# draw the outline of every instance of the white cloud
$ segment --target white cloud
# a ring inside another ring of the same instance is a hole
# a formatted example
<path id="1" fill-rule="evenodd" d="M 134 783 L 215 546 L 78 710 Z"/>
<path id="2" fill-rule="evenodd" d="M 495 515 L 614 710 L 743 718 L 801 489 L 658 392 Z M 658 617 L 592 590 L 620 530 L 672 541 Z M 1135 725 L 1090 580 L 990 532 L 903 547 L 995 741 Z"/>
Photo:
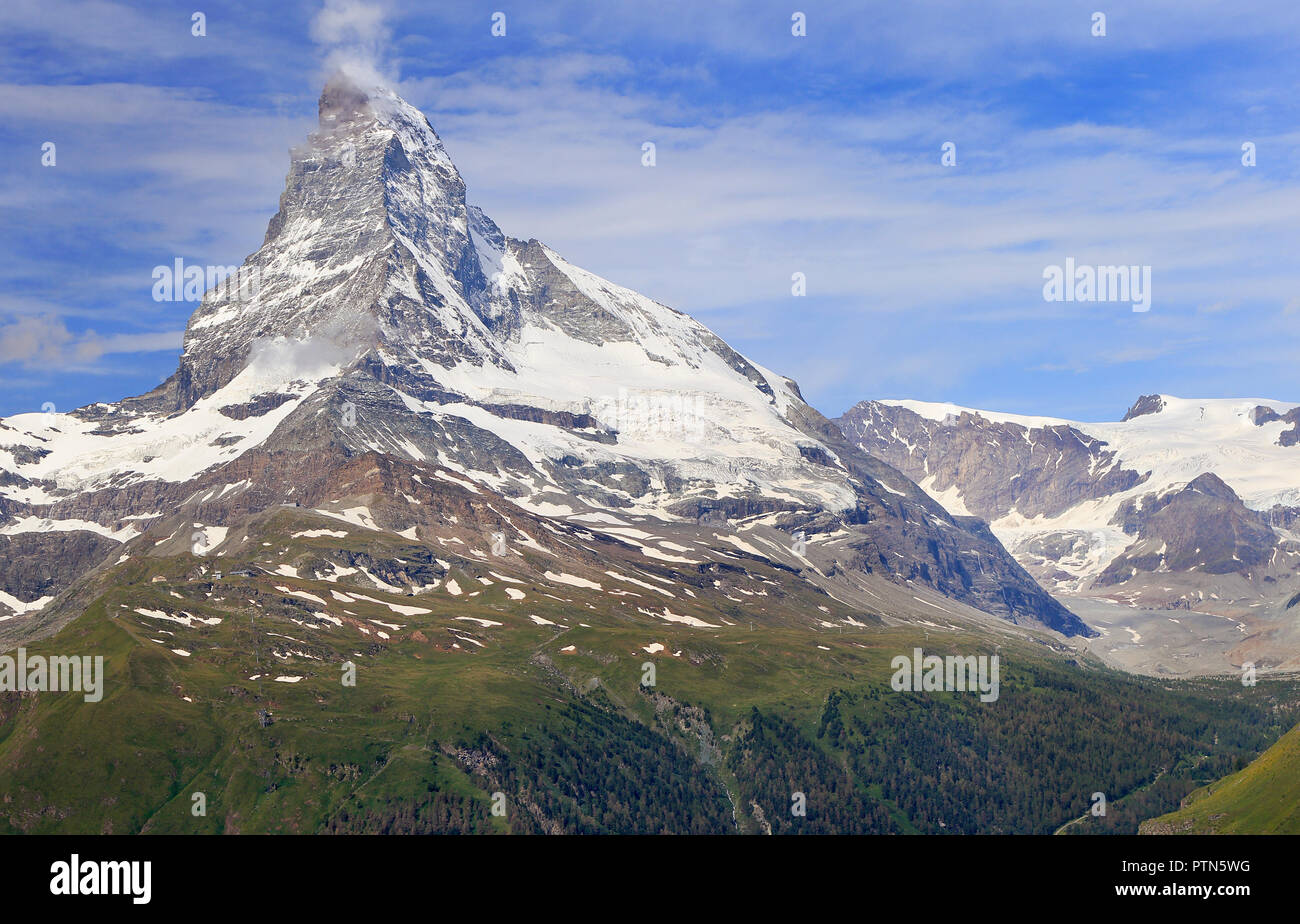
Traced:
<path id="1" fill-rule="evenodd" d="M 72 333 L 60 318 L 45 315 L 40 316 L 22 316 L 0 325 L 0 364 L 15 363 L 28 368 L 84 366 L 106 355 L 177 350 L 181 349 L 183 330 L 139 333 L 119 333 L 103 336 L 91 331 Z"/>
<path id="2" fill-rule="evenodd" d="M 326 73 L 341 68 L 349 72 L 354 78 L 373 85 L 391 84 L 396 75 L 384 65 L 392 33 L 388 21 L 390 11 L 386 4 L 356 0 L 326 0 L 310 24 L 309 33 L 323 53 Z"/>

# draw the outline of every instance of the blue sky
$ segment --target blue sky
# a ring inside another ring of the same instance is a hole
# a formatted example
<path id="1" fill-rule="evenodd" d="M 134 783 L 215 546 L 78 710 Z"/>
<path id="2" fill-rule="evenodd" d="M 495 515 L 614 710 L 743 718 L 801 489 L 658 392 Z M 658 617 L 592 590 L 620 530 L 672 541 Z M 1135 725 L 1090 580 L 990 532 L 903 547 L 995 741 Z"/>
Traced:
<path id="1" fill-rule="evenodd" d="M 513 237 L 542 239 L 571 261 L 698 317 L 748 356 L 799 381 L 808 400 L 832 417 L 863 397 L 905 397 L 1091 420 L 1116 419 L 1139 393 L 1300 400 L 1300 102 L 1300 6 L 1288 0 L 1206 0 L 847 3 L 449 3 L 291 1 L 274 3 L 5 0 L 0 26 L 0 415 L 144 393 L 173 372 L 190 304 L 152 300 L 152 268 L 174 261 L 231 265 L 258 248 L 281 191 L 290 149 L 314 127 L 318 89 L 338 61 L 364 61 L 428 114 L 478 203 Z M 1082 264 L 1151 266 L 1152 309 L 1136 314 L 1125 303 L 1045 302 L 1042 271 L 1070 257 Z M 642 142 L 657 144 L 657 166 L 640 166 Z M 807 14 L 807 36 L 790 35 L 793 10 Z M 206 37 L 190 35 L 194 9 L 206 14 Z M 805 273 L 808 295 L 791 296 L 791 273 Z M 506 36 L 491 36 L 493 12 L 506 13 Z M 941 166 L 941 145 L 956 144 L 957 165 Z M 1256 145 L 1257 166 L 1242 166 L 1242 143 Z M 56 143 L 56 166 L 40 164 L 45 141 Z M 1091 35 L 1096 10 L 1107 13 L 1105 37 Z"/>

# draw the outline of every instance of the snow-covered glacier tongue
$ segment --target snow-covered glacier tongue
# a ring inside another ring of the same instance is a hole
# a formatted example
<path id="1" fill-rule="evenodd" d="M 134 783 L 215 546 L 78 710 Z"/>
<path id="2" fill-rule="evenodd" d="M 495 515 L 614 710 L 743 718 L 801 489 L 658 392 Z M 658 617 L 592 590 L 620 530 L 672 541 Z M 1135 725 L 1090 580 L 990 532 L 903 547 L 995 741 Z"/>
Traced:
<path id="1" fill-rule="evenodd" d="M 537 553 L 537 575 L 570 575 L 599 589 L 602 559 L 610 542 L 664 582 L 676 574 L 740 573 L 754 561 L 826 599 L 825 611 L 766 604 L 762 615 L 822 628 L 832 607 L 878 621 L 921 619 L 1053 629 L 1068 635 L 1091 633 L 1009 556 L 981 520 L 950 514 L 898 470 L 860 450 L 803 400 L 796 383 L 748 360 L 693 318 L 575 266 L 539 241 L 513 239 L 466 199 L 465 183 L 425 115 L 386 88 L 364 86 L 340 72 L 327 83 L 319 102 L 319 129 L 293 154 L 284 192 L 261 245 L 228 283 L 209 290 L 189 321 L 177 373 L 149 394 L 62 414 L 21 414 L 0 423 L 0 557 L 5 563 L 0 602 L 15 625 L 49 609 L 45 628 L 67 618 L 77 578 L 136 556 L 183 553 L 198 529 L 219 529 L 222 543 L 238 543 L 249 521 L 288 502 L 425 542 L 473 526 Z M 704 581 L 724 607 L 749 603 L 720 579 Z M 39 565 L 60 555 L 60 569 Z"/>

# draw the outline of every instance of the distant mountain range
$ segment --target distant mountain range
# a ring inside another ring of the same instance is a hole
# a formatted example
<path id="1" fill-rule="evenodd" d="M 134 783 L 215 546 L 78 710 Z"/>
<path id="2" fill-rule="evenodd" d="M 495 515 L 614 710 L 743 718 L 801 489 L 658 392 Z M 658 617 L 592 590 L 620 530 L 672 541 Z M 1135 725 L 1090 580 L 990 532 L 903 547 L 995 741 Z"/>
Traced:
<path id="1" fill-rule="evenodd" d="M 856 447 L 897 467 L 953 513 L 977 515 L 1039 581 L 1058 594 L 1100 596 L 1143 607 L 1194 610 L 1243 621 L 1256 646 L 1275 662 L 1294 660 L 1300 636 L 1295 632 L 1300 570 L 1300 406 L 1258 399 L 1183 399 L 1161 394 L 1141 397 L 1117 423 L 1094 423 L 1007 414 L 918 401 L 863 401 L 835 421 Z"/>

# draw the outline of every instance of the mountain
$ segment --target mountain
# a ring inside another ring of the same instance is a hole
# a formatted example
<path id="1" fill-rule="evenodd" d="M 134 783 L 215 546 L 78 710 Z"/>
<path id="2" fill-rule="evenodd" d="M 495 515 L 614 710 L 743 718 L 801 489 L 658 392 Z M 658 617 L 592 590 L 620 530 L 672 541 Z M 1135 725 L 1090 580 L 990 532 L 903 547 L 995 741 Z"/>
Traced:
<path id="1" fill-rule="evenodd" d="M 1236 621 L 1243 635 L 1232 662 L 1265 659 L 1276 665 L 1299 661 L 1300 641 L 1288 603 L 1300 589 L 1300 446 L 1295 445 L 1300 406 L 1261 400 L 1185 399 L 1151 394 L 1137 400 L 1119 423 L 1094 423 L 1006 414 L 918 401 L 863 401 L 835 422 L 857 447 L 892 464 L 955 513 L 971 513 L 989 522 L 991 530 L 1039 581 L 1060 595 L 1104 597 L 1130 606 L 1188 610 Z"/>
<path id="2" fill-rule="evenodd" d="M 1094 633 L 1011 558 L 982 518 L 947 510 L 895 467 L 856 446 L 801 398 L 796 384 L 746 359 L 693 319 L 576 268 L 540 242 L 512 239 L 466 202 L 463 182 L 427 120 L 395 95 L 336 76 L 321 95 L 319 131 L 293 155 L 284 195 L 263 242 L 227 283 L 210 287 L 190 322 L 177 373 L 149 394 L 63 413 L 0 420 L 0 641 L 24 658 L 103 657 L 97 692 L 0 689 L 0 833 L 154 833 L 1051 833 L 1087 811 L 1093 791 L 1113 793 L 1117 831 L 1174 808 L 1186 793 L 1261 754 L 1300 716 L 1300 686 L 1269 677 L 1246 699 L 1236 681 L 1150 679 L 1109 670 L 1086 649 Z M 951 663 L 998 663 L 998 693 L 895 689 L 895 659 L 919 649 Z M 1165 505 L 1178 519 L 1201 516 L 1195 496 Z M 1206 498 L 1230 506 L 1229 495 L 1207 481 Z M 1151 519 L 1151 541 L 1177 526 Z M 792 793 L 806 797 L 806 815 L 792 812 Z"/>
<path id="3" fill-rule="evenodd" d="M 645 589 L 649 574 L 671 582 L 708 575 L 705 590 L 687 602 L 709 616 L 650 615 L 722 624 L 721 612 L 750 612 L 769 590 L 744 574 L 752 561 L 776 568 L 775 594 L 810 586 L 860 620 L 1001 617 L 1009 622 L 1087 636 L 1091 630 L 1030 578 L 977 519 L 951 515 L 895 469 L 858 449 L 803 400 L 795 383 L 749 361 L 694 319 L 574 266 L 539 241 L 511 239 L 467 200 L 464 182 L 426 117 L 396 95 L 338 74 L 319 97 L 319 130 L 293 156 L 283 195 L 260 248 L 233 274 L 209 289 L 188 323 L 178 372 L 149 394 L 62 414 L 21 414 L 0 422 L 0 509 L 7 638 L 19 640 L 53 630 L 78 613 L 77 577 L 151 554 L 231 555 L 250 539 L 250 522 L 285 503 L 441 553 L 401 579 L 348 576 L 363 587 L 446 595 L 456 551 L 482 573 L 488 563 L 513 566 L 554 589 L 566 583 Z M 770 601 L 768 616 L 819 626 L 827 613 Z M 312 565 L 316 577 L 347 566 L 333 560 Z M 268 559 L 266 570 L 299 567 Z M 552 566 L 527 562 L 525 548 Z"/>
<path id="4" fill-rule="evenodd" d="M 1124 583 L 1141 573 L 1150 574 L 1199 572 L 1210 575 L 1237 575 L 1249 581 L 1255 572 L 1268 569 L 1279 551 L 1290 552 L 1275 529 L 1271 528 L 1266 517 L 1249 509 L 1222 479 L 1208 471 L 1183 486 L 1159 495 L 1148 495 L 1126 501 L 1117 514 L 1126 533 L 1136 534 L 1137 540 L 1118 556 L 1094 579 L 1094 587 L 1103 588 Z"/>

